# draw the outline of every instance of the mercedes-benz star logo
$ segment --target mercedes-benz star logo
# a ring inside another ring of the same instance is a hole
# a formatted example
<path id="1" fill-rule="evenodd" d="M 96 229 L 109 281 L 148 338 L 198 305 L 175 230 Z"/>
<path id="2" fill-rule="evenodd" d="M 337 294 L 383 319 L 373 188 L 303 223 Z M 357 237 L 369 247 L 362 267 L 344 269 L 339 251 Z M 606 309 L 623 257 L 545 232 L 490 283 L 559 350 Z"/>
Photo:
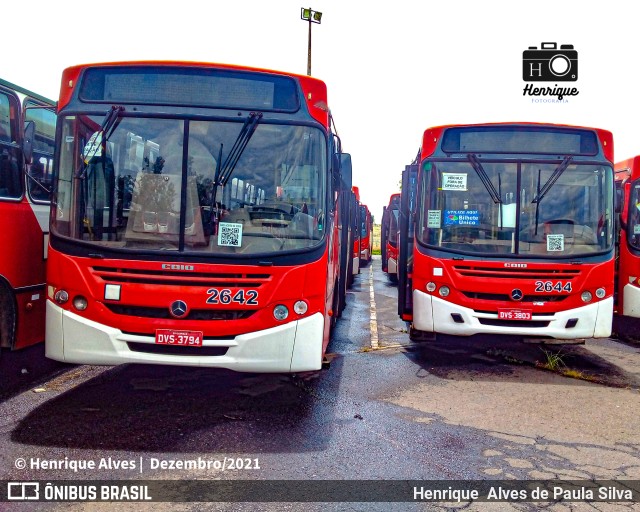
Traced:
<path id="1" fill-rule="evenodd" d="M 523 292 L 519 289 L 513 289 L 511 293 L 511 296 L 512 300 L 517 301 L 518 301 L 522 300 L 523 296 Z"/>
<path id="2" fill-rule="evenodd" d="M 178 318 L 182 318 L 186 315 L 188 311 L 188 307 L 185 301 L 180 300 L 176 300 L 169 306 L 170 313 L 173 317 Z"/>

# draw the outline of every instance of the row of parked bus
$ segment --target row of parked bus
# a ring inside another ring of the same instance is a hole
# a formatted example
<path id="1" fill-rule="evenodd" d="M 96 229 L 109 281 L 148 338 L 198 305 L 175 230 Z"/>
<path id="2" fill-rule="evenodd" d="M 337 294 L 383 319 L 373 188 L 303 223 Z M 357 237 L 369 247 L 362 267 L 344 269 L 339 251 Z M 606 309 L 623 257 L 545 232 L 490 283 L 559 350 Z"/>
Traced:
<path id="1" fill-rule="evenodd" d="M 346 305 L 347 291 L 359 269 L 371 259 L 371 216 L 352 181 L 351 156 L 344 152 L 327 104 L 327 85 L 315 78 L 247 67 L 181 62 L 130 62 L 70 67 L 64 71 L 57 103 L 8 82 L 0 83 L 0 219 L 6 249 L 0 257 L 0 346 L 15 350 L 46 339 L 46 356 L 55 360 L 87 364 L 149 363 L 217 367 L 256 372 L 300 372 L 320 369 L 333 327 Z"/>
<path id="2" fill-rule="evenodd" d="M 562 125 L 527 123 L 499 123 L 482 125 L 436 127 L 425 130 L 418 157 L 403 171 L 402 192 L 391 196 L 381 221 L 382 267 L 392 281 L 398 281 L 398 314 L 409 323 L 411 339 L 432 339 L 438 333 L 457 335 L 492 334 L 512 334 L 526 337 L 570 340 L 611 336 L 614 313 L 620 318 L 640 318 L 640 156 L 614 165 L 612 133 L 605 130 Z"/>
<path id="3" fill-rule="evenodd" d="M 244 67 L 182 62 L 131 62 L 77 66 L 64 70 L 57 103 L 7 82 L 0 82 L 0 216 L 6 249 L 0 257 L 0 345 L 13 350 L 46 339 L 46 356 L 60 361 L 106 365 L 134 362 L 222 367 L 241 371 L 294 372 L 320 369 L 333 326 L 346 306 L 347 288 L 372 255 L 372 217 L 352 181 L 351 156 L 344 152 L 327 104 L 326 84 L 310 77 Z M 426 130 L 419 154 L 403 173 L 401 194 L 394 194 L 382 216 L 383 268 L 398 280 L 398 314 L 411 325 L 410 336 L 419 339 L 441 333 L 460 335 L 499 333 L 568 339 L 610 336 L 614 307 L 622 315 L 639 317 L 640 229 L 639 171 L 635 158 L 614 167 L 612 134 L 606 130 L 536 123 L 499 123 L 495 124 L 442 126 Z"/>

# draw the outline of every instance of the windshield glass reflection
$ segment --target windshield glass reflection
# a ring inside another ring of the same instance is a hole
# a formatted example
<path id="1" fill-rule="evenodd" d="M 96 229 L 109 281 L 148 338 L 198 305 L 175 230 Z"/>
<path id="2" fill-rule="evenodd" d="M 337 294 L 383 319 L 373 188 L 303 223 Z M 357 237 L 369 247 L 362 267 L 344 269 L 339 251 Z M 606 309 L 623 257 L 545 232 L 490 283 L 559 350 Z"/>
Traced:
<path id="1" fill-rule="evenodd" d="M 326 139 L 320 130 L 306 126 L 278 125 L 259 122 L 259 117 L 233 122 L 191 121 L 179 119 L 121 118 L 108 139 L 97 148 L 95 133 L 100 130 L 101 118 L 85 116 L 70 116 L 62 121 L 64 143 L 60 158 L 60 178 L 53 230 L 62 235 L 108 247 L 135 250 L 193 251 L 224 255 L 252 255 L 310 248 L 319 244 L 324 235 L 326 164 Z"/>
<path id="2" fill-rule="evenodd" d="M 606 166 L 571 162 L 479 161 L 451 162 L 425 162 L 423 169 L 422 197 L 417 220 L 417 236 L 422 243 L 443 249 L 472 254 L 514 254 L 559 257 L 591 254 L 610 249 L 612 242 L 612 169 Z"/>

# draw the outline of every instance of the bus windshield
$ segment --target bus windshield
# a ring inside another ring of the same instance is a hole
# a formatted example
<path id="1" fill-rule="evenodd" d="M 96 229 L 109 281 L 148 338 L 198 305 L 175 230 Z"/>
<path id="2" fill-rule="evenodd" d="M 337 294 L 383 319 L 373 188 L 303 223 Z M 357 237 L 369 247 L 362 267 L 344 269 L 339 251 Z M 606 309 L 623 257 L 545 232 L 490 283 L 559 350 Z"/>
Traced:
<path id="1" fill-rule="evenodd" d="M 609 250 L 613 242 L 612 216 L 613 206 L 613 172 L 611 166 L 576 162 L 567 157 L 560 160 L 482 160 L 470 154 L 467 160 L 450 161 L 426 160 L 423 164 L 423 179 L 417 217 L 417 237 L 422 244 L 460 253 L 490 255 L 518 254 L 559 258 L 567 256 L 586 255 Z"/>
<path id="2" fill-rule="evenodd" d="M 108 136 L 99 129 L 104 120 L 97 116 L 71 115 L 61 119 L 63 144 L 61 148 L 56 206 L 51 227 L 57 234 L 108 248 L 132 250 L 192 251 L 214 255 L 253 255 L 311 248 L 319 244 L 324 235 L 324 216 L 326 208 L 327 141 L 321 130 L 308 126 L 259 122 L 259 115 L 233 122 L 120 116 L 112 125 Z"/>

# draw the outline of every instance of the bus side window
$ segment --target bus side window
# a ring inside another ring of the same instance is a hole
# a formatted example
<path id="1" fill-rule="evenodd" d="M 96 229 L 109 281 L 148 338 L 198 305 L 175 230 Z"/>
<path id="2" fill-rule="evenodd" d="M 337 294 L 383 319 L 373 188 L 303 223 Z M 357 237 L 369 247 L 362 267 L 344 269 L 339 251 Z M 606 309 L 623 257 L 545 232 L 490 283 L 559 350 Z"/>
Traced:
<path id="1" fill-rule="evenodd" d="M 7 149 L 0 149 L 0 197 L 18 198 L 21 196 L 20 175 L 19 167 L 14 153 Z"/>

